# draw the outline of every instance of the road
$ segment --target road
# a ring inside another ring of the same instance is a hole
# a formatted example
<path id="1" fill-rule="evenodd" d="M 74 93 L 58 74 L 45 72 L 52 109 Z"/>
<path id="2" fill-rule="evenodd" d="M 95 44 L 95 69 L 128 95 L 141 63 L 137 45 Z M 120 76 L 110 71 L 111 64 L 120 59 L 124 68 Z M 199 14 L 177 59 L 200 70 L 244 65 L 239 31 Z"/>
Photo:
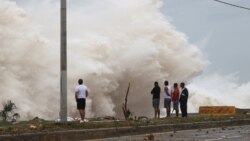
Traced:
<path id="1" fill-rule="evenodd" d="M 226 127 L 207 129 L 190 130 L 182 131 L 178 131 L 162 133 L 157 133 L 144 135 L 128 136 L 123 137 L 111 138 L 95 140 L 90 140 L 93 141 L 148 141 L 151 139 L 155 141 L 250 141 L 250 124 L 245 126 L 230 127 Z"/>

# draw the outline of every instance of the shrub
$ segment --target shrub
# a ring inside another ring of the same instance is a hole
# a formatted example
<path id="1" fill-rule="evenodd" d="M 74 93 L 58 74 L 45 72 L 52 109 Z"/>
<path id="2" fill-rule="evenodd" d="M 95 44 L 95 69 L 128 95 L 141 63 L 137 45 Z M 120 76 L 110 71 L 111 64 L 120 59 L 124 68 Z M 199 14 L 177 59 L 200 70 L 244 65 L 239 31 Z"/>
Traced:
<path id="1" fill-rule="evenodd" d="M 3 103 L 3 110 L 0 111 L 0 117 L 1 117 L 3 121 L 10 121 L 15 122 L 19 117 L 20 119 L 20 117 L 19 113 L 16 113 L 14 112 L 17 108 L 15 104 L 10 100 L 7 100 L 9 101 Z"/>

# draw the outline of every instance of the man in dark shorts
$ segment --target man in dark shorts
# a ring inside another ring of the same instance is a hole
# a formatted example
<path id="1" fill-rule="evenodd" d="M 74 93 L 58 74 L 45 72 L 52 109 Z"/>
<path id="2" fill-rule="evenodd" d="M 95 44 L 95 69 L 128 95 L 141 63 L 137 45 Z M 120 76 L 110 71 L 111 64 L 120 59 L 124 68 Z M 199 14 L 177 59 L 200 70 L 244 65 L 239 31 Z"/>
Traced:
<path id="1" fill-rule="evenodd" d="M 189 95 L 188 90 L 185 86 L 185 84 L 183 81 L 180 85 L 181 89 L 182 89 L 180 97 L 180 107 L 182 115 L 182 117 L 187 117 L 187 107 L 188 95 Z"/>
<path id="2" fill-rule="evenodd" d="M 159 107 L 160 101 L 160 93 L 161 89 L 158 84 L 158 82 L 156 82 L 154 83 L 154 87 L 151 92 L 151 93 L 153 96 L 153 101 L 152 99 L 153 106 L 155 113 L 155 119 L 158 115 L 158 119 L 160 116 L 160 111 Z"/>
<path id="3" fill-rule="evenodd" d="M 81 118 L 80 122 L 84 122 L 85 118 L 85 113 L 86 99 L 88 96 L 88 92 L 87 87 L 83 84 L 83 80 L 81 79 L 78 80 L 78 85 L 76 86 L 75 95 L 75 99 L 77 103 L 77 108 L 79 111 Z"/>

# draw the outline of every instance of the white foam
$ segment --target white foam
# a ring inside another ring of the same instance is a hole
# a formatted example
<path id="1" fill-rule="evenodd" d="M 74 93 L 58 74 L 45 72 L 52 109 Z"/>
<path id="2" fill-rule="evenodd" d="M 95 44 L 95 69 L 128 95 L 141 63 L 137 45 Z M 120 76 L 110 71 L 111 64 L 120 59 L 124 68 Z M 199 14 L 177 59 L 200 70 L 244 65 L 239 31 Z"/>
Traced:
<path id="1" fill-rule="evenodd" d="M 75 107 L 74 90 L 78 78 L 83 78 L 84 82 L 90 89 L 90 97 L 87 102 L 87 116 L 122 116 L 121 109 L 128 83 L 131 82 L 128 107 L 137 115 L 144 115 L 148 116 L 153 114 L 152 109 L 150 90 L 152 89 L 154 81 L 159 81 L 162 86 L 164 80 L 167 79 L 171 82 L 179 82 L 183 81 L 188 82 L 201 73 L 205 65 L 202 55 L 199 49 L 189 43 L 185 35 L 175 30 L 160 10 L 162 2 L 158 0 L 93 0 L 89 1 L 84 0 L 76 4 L 69 5 L 68 22 L 68 102 L 69 116 L 78 115 Z M 0 60 L 1 64 L 0 73 L 0 93 L 1 97 L 0 102 L 10 99 L 15 102 L 19 108 L 22 118 L 31 118 L 35 116 L 52 119 L 58 117 L 59 109 L 59 21 L 59 3 L 51 0 L 41 1 L 36 1 L 32 0 L 24 2 L 22 6 L 25 10 L 22 9 L 13 2 L 6 0 L 0 0 Z"/>

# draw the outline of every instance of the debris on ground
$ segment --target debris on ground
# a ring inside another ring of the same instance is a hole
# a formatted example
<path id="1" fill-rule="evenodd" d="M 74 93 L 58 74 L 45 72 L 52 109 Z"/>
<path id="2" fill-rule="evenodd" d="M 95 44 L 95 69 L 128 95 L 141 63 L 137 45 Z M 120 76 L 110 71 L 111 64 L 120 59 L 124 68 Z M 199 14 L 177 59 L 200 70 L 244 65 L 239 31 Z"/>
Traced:
<path id="1" fill-rule="evenodd" d="M 34 122 L 44 122 L 45 120 L 41 118 L 37 117 L 36 117 L 31 120 L 29 121 Z"/>
<path id="2" fill-rule="evenodd" d="M 138 120 L 143 121 L 148 121 L 150 119 L 148 117 L 144 116 L 140 116 L 139 115 Z"/>
<path id="3" fill-rule="evenodd" d="M 125 103 L 122 104 L 122 108 L 125 119 L 128 120 L 132 113 L 131 112 L 127 107 L 127 103 L 130 86 L 130 83 L 129 83 L 125 98 Z"/>
<path id="4" fill-rule="evenodd" d="M 75 119 L 71 117 L 67 117 L 67 121 L 69 122 L 76 121 Z M 56 122 L 60 122 L 62 120 L 59 118 L 54 121 Z M 39 119 L 42 120 L 44 119 Z"/>
<path id="5" fill-rule="evenodd" d="M 105 120 L 117 120 L 115 117 L 111 116 L 106 116 L 102 118 Z"/>
<path id="6" fill-rule="evenodd" d="M 29 128 L 32 129 L 37 129 L 37 126 L 33 125 L 30 125 Z"/>
<path id="7" fill-rule="evenodd" d="M 150 141 L 154 141 L 154 136 L 155 135 L 151 134 L 149 135 L 148 136 L 148 140 Z"/>

